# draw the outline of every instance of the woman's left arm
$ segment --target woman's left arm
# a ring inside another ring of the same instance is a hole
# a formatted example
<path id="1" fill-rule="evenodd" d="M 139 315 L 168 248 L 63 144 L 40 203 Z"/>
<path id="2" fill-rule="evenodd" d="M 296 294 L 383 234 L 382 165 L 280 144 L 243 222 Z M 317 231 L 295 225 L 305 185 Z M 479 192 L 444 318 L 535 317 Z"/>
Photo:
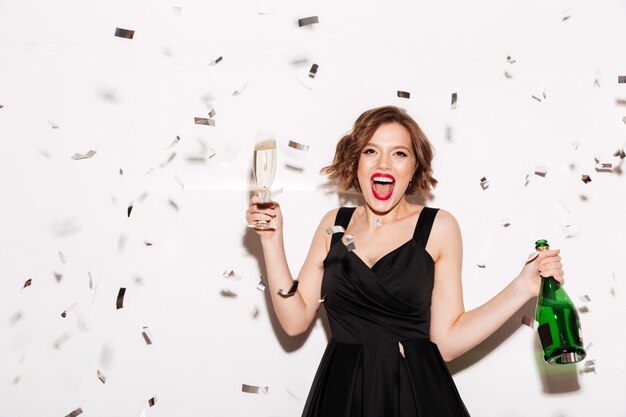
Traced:
<path id="1" fill-rule="evenodd" d="M 481 306 L 469 311 L 464 310 L 461 279 L 462 261 L 462 241 L 458 221 L 446 210 L 439 210 L 432 228 L 429 240 L 438 256 L 435 263 L 435 275 L 431 306 L 430 338 L 438 347 L 445 361 L 449 361 L 468 351 L 492 334 L 501 326 L 522 306 L 539 292 L 540 280 L 539 271 L 545 276 L 552 276 L 563 284 L 563 271 L 558 249 L 543 251 L 531 262 L 527 263 L 516 277 L 500 292 Z"/>

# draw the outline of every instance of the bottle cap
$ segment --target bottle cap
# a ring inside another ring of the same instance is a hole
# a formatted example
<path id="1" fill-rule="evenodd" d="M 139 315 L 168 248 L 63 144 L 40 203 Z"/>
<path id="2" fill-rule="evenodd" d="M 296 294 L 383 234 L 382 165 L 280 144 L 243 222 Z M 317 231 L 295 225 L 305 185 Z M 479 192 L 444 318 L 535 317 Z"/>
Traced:
<path id="1" fill-rule="evenodd" d="M 549 245 L 547 241 L 548 240 L 542 239 L 541 240 L 537 240 L 535 243 L 535 249 L 538 250 L 541 248 L 549 249 Z"/>

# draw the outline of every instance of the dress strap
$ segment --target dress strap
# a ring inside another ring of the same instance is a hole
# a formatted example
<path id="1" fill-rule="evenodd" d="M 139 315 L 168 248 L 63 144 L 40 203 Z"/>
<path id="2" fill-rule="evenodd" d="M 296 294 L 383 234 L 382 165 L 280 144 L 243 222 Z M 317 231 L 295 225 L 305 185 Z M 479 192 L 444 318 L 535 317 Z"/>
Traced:
<path id="1" fill-rule="evenodd" d="M 357 207 L 340 207 L 337 213 L 334 225 L 338 225 L 343 226 L 344 230 L 347 229 L 349 223 L 353 213 Z M 342 234 L 338 233 L 333 233 L 331 241 L 331 248 L 341 238 Z"/>
<path id="2" fill-rule="evenodd" d="M 437 208 L 424 207 L 420 213 L 416 227 L 414 232 L 413 239 L 420 245 L 425 248 L 427 243 L 432 226 L 436 215 L 439 209 Z"/>

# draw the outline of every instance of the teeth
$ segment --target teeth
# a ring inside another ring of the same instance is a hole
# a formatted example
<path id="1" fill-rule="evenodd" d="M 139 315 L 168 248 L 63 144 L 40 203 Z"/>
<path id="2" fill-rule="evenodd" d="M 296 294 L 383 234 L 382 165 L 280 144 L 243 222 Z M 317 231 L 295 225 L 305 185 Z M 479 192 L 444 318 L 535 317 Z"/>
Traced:
<path id="1" fill-rule="evenodd" d="M 390 183 L 394 182 L 394 180 L 390 178 L 384 177 L 375 177 L 374 176 L 373 181 L 379 182 L 383 182 Z"/>

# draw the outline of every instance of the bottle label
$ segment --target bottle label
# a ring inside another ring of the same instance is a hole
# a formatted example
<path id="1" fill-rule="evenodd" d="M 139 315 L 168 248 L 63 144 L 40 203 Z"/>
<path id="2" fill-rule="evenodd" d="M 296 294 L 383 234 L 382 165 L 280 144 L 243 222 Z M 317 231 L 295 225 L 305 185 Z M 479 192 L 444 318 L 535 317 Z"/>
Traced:
<path id="1" fill-rule="evenodd" d="M 553 344 L 553 341 L 551 333 L 550 324 L 551 323 L 547 322 L 543 324 L 541 324 L 538 328 L 538 332 L 540 340 L 542 347 L 545 351 L 549 346 Z"/>

